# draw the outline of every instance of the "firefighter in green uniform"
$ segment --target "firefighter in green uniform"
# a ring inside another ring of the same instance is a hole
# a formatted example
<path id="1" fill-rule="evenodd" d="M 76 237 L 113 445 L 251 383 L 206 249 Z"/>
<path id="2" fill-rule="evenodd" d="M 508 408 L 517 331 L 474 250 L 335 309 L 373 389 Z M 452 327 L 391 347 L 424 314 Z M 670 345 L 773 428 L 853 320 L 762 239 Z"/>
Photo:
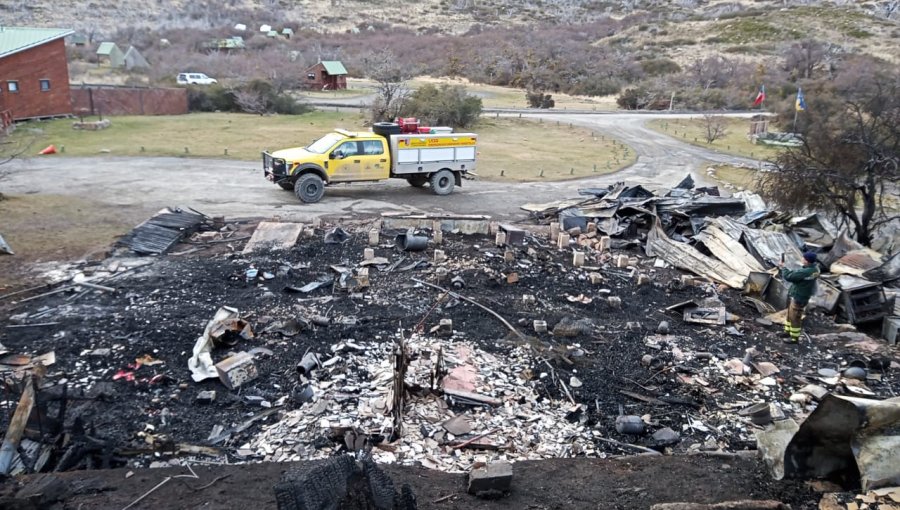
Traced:
<path id="1" fill-rule="evenodd" d="M 781 277 L 792 284 L 789 293 L 790 302 L 788 307 L 787 318 L 785 325 L 785 343 L 797 344 L 802 333 L 802 322 L 804 310 L 815 290 L 816 280 L 820 273 L 817 262 L 817 255 L 812 252 L 805 252 L 803 256 L 803 266 L 795 270 L 785 268 L 783 262 L 779 265 Z"/>

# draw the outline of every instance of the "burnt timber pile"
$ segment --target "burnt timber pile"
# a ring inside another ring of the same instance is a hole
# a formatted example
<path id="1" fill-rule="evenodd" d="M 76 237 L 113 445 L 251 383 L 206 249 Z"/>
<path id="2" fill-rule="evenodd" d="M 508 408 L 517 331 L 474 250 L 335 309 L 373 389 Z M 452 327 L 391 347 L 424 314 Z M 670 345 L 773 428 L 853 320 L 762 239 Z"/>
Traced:
<path id="1" fill-rule="evenodd" d="M 752 209 L 752 198 L 722 198 L 707 190 L 677 189 L 664 196 L 623 185 L 565 203 L 524 207 L 547 227 L 497 224 L 484 217 L 386 215 L 378 220 L 335 224 L 237 223 L 191 215 L 179 244 L 167 237 L 162 256 L 141 256 L 124 249 L 105 260 L 59 268 L 60 283 L 41 296 L 21 294 L 0 301 L 9 325 L 0 331 L 0 373 L 4 381 L 2 429 L 19 433 L 3 471 L 12 474 L 120 467 L 159 467 L 205 463 L 281 462 L 360 454 L 380 464 L 419 466 L 450 472 L 468 472 L 490 463 L 544 459 L 719 452 L 757 454 L 759 434 L 788 420 L 801 422 L 830 397 L 847 396 L 883 401 L 900 391 L 896 347 L 879 337 L 890 320 L 897 279 L 894 258 L 863 250 L 813 217 L 798 220 Z M 783 252 L 799 254 L 801 246 L 815 246 L 839 273 L 828 273 L 807 319 L 808 337 L 798 346 L 783 346 L 777 337 L 786 289 L 768 272 Z M 878 290 L 878 314 L 851 299 L 861 285 Z"/>

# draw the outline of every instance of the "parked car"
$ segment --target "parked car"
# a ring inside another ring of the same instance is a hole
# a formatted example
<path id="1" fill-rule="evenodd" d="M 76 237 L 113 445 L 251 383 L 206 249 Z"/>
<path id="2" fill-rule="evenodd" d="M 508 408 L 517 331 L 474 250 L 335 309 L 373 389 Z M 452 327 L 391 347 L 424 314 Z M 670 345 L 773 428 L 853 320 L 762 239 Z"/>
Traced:
<path id="1" fill-rule="evenodd" d="M 202 73 L 179 73 L 176 80 L 178 84 L 183 85 L 199 84 L 200 85 L 208 85 L 217 83 L 217 80 Z"/>

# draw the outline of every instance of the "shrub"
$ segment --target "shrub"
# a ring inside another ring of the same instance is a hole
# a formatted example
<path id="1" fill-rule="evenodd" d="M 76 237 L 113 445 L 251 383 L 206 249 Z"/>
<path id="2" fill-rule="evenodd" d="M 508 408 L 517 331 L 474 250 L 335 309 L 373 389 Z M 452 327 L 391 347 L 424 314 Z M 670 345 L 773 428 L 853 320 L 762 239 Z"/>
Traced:
<path id="1" fill-rule="evenodd" d="M 293 97 L 285 93 L 277 91 L 269 81 L 263 80 L 254 80 L 246 84 L 230 88 L 219 85 L 190 87 L 188 94 L 189 111 L 212 111 L 258 113 L 301 114 L 310 111 L 309 107 L 296 101 Z"/>
<path id="2" fill-rule="evenodd" d="M 659 58 L 644 60 L 640 62 L 641 68 L 646 75 L 652 76 L 656 76 L 673 73 L 680 72 L 681 68 L 676 62 L 668 58 L 662 57 L 664 58 Z"/>
<path id="3" fill-rule="evenodd" d="M 526 92 L 526 99 L 530 107 L 535 108 L 540 108 L 545 109 L 555 107 L 555 102 L 550 94 L 545 94 L 541 91 L 534 91 L 530 90 Z"/>
<path id="4" fill-rule="evenodd" d="M 480 115 L 482 110 L 482 100 L 478 97 L 467 94 L 462 86 L 455 86 L 443 85 L 439 87 L 429 84 L 421 87 L 409 96 L 401 111 L 403 116 L 414 116 L 432 125 L 449 126 L 456 128 L 464 128 L 474 123 Z"/>

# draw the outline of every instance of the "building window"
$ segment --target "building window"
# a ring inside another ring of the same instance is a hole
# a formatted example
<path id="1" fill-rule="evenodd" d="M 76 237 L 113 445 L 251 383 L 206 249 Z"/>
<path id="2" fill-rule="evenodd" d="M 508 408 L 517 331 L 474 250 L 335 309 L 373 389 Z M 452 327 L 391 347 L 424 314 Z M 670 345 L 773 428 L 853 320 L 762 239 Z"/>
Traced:
<path id="1" fill-rule="evenodd" d="M 311 80 L 315 80 L 315 74 L 313 73 L 308 73 L 307 76 L 308 79 Z"/>
<path id="2" fill-rule="evenodd" d="M 8 91 L 11 93 L 16 93 L 19 91 L 18 82 L 16 81 L 8 81 L 7 84 Z"/>
<path id="3" fill-rule="evenodd" d="M 39 80 L 40 84 L 40 90 L 43 91 L 49 91 L 50 89 L 50 80 L 48 79 L 41 79 Z"/>

